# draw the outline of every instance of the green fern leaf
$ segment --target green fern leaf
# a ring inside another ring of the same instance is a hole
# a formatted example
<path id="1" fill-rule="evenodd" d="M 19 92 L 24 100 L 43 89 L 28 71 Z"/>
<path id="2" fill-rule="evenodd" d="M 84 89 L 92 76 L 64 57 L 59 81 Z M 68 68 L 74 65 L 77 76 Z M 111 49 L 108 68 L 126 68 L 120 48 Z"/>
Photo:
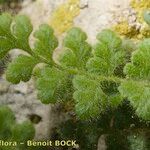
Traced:
<path id="1" fill-rule="evenodd" d="M 0 15 L 0 59 L 4 57 L 10 49 L 16 48 L 15 47 L 15 45 L 13 37 L 11 35 L 10 26 L 12 22 L 12 17 L 8 14 L 4 14 Z"/>
<path id="2" fill-rule="evenodd" d="M 8 142 L 11 141 L 20 142 L 24 142 L 24 144 L 23 145 L 18 143 L 17 147 L 13 147 L 7 146 L 5 147 L 0 145 L 0 149 L 3 150 L 12 150 L 17 149 L 22 150 L 27 149 L 27 148 L 26 144 L 25 144 L 27 140 L 29 140 L 33 139 L 35 134 L 35 130 L 34 127 L 30 121 L 26 121 L 21 124 L 17 124 L 15 118 L 14 114 L 13 113 L 9 107 L 5 106 L 0 106 L 0 138 L 1 140 L 8 141 Z"/>
<path id="3" fill-rule="evenodd" d="M 26 144 L 28 140 L 30 140 L 34 139 L 35 133 L 35 129 L 33 125 L 30 121 L 26 121 L 20 124 L 15 124 L 12 128 L 12 135 L 11 140 L 15 141 L 19 143 L 25 143 L 23 144 L 18 144 L 16 149 L 23 150 L 28 149 L 27 146 L 27 144 Z"/>
<path id="4" fill-rule="evenodd" d="M 16 48 L 18 48 L 28 51 L 30 51 L 30 47 L 29 44 L 28 39 L 33 29 L 32 25 L 28 17 L 27 16 L 19 15 L 21 16 L 16 16 L 14 20 L 14 23 L 12 25 L 12 35 L 15 37 L 16 41 Z"/>
<path id="5" fill-rule="evenodd" d="M 124 60 L 125 53 L 123 49 L 121 47 L 122 42 L 120 38 L 113 32 L 109 30 L 104 30 L 99 34 L 98 34 L 97 38 L 99 41 L 94 48 L 93 53 L 94 56 L 93 57 L 89 59 L 86 66 L 89 72 L 95 73 L 103 75 L 109 75 L 109 76 L 114 74 L 114 69 L 115 71 L 116 67 L 122 64 L 123 64 Z"/>
<path id="6" fill-rule="evenodd" d="M 59 60 L 60 61 L 62 66 L 70 67 L 71 69 L 71 67 L 76 68 L 77 64 L 77 60 L 76 56 L 73 52 L 72 50 L 68 49 L 66 49 L 64 53 L 60 55 Z"/>
<path id="7" fill-rule="evenodd" d="M 137 115 L 146 120 L 149 120 L 150 118 L 150 102 L 149 104 L 150 98 L 150 89 L 149 85 L 145 84 L 146 81 L 147 83 L 149 79 L 150 81 L 150 64 L 149 60 L 150 56 L 150 39 L 145 39 L 145 40 L 141 42 L 137 51 L 135 51 L 132 53 L 131 62 L 125 65 L 124 72 L 129 78 L 136 79 L 145 80 L 145 82 L 143 80 L 142 84 L 141 82 L 131 81 L 127 81 L 122 83 L 119 89 L 120 89 L 121 94 L 129 99 L 132 105 L 135 108 Z"/>
<path id="8" fill-rule="evenodd" d="M 91 51 L 91 47 L 86 41 L 87 37 L 86 35 L 81 29 L 77 28 L 73 28 L 69 30 L 64 40 L 64 45 L 65 49 L 61 55 L 60 56 L 59 61 L 61 65 L 62 66 L 67 68 L 68 67 L 76 68 L 79 69 L 83 70 L 85 68 L 86 62 L 90 56 Z"/>
<path id="9" fill-rule="evenodd" d="M 74 98 L 76 102 L 76 106 L 75 107 L 77 115 L 82 119 L 89 119 L 90 117 L 94 117 L 98 116 L 102 111 L 103 113 L 106 103 L 106 96 L 103 92 L 101 88 L 101 84 L 95 80 L 89 78 L 85 76 L 77 75 L 79 76 L 75 76 L 75 78 L 73 80 L 73 84 L 76 90 L 73 95 L 73 99 Z"/>
<path id="10" fill-rule="evenodd" d="M 109 105 L 113 108 L 117 108 L 118 106 L 119 105 L 120 105 L 123 100 L 123 98 L 120 93 L 114 93 L 116 94 L 109 95 L 108 99 L 109 101 Z"/>
<path id="11" fill-rule="evenodd" d="M 17 84 L 21 81 L 22 81 L 26 82 L 30 80 L 32 73 L 33 69 L 37 63 L 37 60 L 36 60 L 32 57 L 27 56 L 23 55 L 21 55 L 17 57 L 13 62 L 9 64 L 6 72 L 6 76 L 7 80 L 15 84 Z"/>
<path id="12" fill-rule="evenodd" d="M 39 31 L 38 29 L 34 34 L 34 37 L 37 39 L 34 45 L 34 52 L 40 56 L 48 60 L 49 61 L 53 60 L 52 59 L 52 56 L 53 52 L 58 45 L 58 41 L 56 37 L 54 36 L 54 32 L 52 28 L 49 26 L 45 24 L 44 24 L 39 27 Z"/>
<path id="13" fill-rule="evenodd" d="M 31 35 L 32 30 L 32 26 L 28 17 L 21 15 L 23 16 L 16 16 L 14 20 L 13 20 L 11 16 L 7 14 L 3 14 L 1 15 L 0 16 L 0 58 L 2 58 L 6 55 L 9 50 L 16 48 L 24 50 L 30 53 L 31 51 L 28 40 L 30 33 Z"/>
<path id="14" fill-rule="evenodd" d="M 8 52 L 10 50 L 16 47 L 14 45 L 11 41 L 12 40 L 9 40 L 6 38 L 0 36 L 0 59 L 4 58 Z"/>
<path id="15" fill-rule="evenodd" d="M 71 87 L 68 81 L 68 76 L 63 72 L 55 68 L 47 68 L 49 67 L 45 68 L 41 71 L 41 76 L 38 78 L 36 86 L 37 86 L 38 92 L 38 96 L 42 103 L 48 104 L 50 103 L 54 103 L 58 101 L 66 100 L 70 94 L 70 89 Z"/>
<path id="16" fill-rule="evenodd" d="M 97 36 L 97 39 L 108 46 L 108 48 L 114 50 L 118 48 L 118 46 L 119 48 L 122 42 L 120 38 L 120 37 L 117 36 L 116 33 L 108 29 L 106 29 L 102 30 Z"/>
<path id="17" fill-rule="evenodd" d="M 126 81 L 122 82 L 122 83 L 119 88 L 119 90 L 121 94 L 123 97 L 127 97 L 130 101 L 132 106 L 134 107 L 136 112 L 138 116 L 146 120 L 150 120 L 150 87 L 146 85 L 147 84 L 143 82 L 143 83 L 138 82 L 130 80 L 131 81 Z"/>
<path id="18" fill-rule="evenodd" d="M 0 139 L 4 139 L 7 140 L 11 135 L 11 126 L 15 124 L 15 117 L 13 113 L 8 107 L 4 106 L 0 106 Z"/>
<path id="19" fill-rule="evenodd" d="M 122 96 L 121 95 L 118 90 L 118 86 L 121 84 L 118 83 L 113 81 L 109 81 L 108 79 L 108 81 L 104 80 L 105 81 L 101 81 L 101 85 L 103 92 L 107 95 L 108 101 L 107 106 L 112 108 L 116 108 L 123 100 Z"/>
<path id="20" fill-rule="evenodd" d="M 13 126 L 12 131 L 12 138 L 14 141 L 23 142 L 27 142 L 25 141 L 33 139 L 35 134 L 35 130 L 32 123 L 30 121 L 26 121 L 21 124 L 17 124 Z"/>
<path id="21" fill-rule="evenodd" d="M 143 79 L 150 80 L 150 60 L 149 62 L 150 54 L 150 39 L 146 39 L 139 45 L 139 49 L 138 50 L 133 52 L 131 59 L 131 63 L 126 64 L 125 68 L 124 69 L 124 73 L 129 77 L 137 79 Z"/>
<path id="22" fill-rule="evenodd" d="M 8 32 L 9 33 L 11 33 L 10 27 L 12 22 L 12 18 L 10 14 L 5 13 L 1 15 L 0 16 L 0 36 L 5 36 L 5 35 L 9 36 Z"/>

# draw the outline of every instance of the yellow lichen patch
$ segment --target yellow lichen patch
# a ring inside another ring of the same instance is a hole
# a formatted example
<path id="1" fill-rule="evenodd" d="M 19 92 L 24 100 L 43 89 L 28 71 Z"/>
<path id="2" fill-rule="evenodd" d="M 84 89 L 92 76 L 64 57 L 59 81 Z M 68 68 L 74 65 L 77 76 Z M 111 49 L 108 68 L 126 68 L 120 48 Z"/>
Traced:
<path id="1" fill-rule="evenodd" d="M 118 25 L 113 26 L 113 30 L 120 34 L 122 36 L 124 36 L 130 38 L 137 38 L 137 37 L 139 33 L 139 31 L 133 26 L 129 26 L 128 22 L 127 21 L 123 21 L 117 24 Z"/>
<path id="2" fill-rule="evenodd" d="M 121 22 L 114 26 L 113 25 L 113 29 L 117 32 L 122 36 L 124 36 L 128 38 L 132 38 L 137 40 L 142 39 L 148 37 L 150 37 L 150 29 L 146 23 L 145 22 L 143 17 L 143 13 L 146 9 L 150 9 L 150 0 L 131 0 L 131 6 L 137 13 L 137 18 L 136 23 L 140 24 L 141 27 L 138 30 L 136 26 L 132 26 L 128 23 L 127 19 L 123 18 Z"/>
<path id="3" fill-rule="evenodd" d="M 73 26 L 73 21 L 76 16 L 79 15 L 80 11 L 79 4 L 80 4 L 80 0 L 68 0 L 67 2 L 61 5 L 56 9 L 52 15 L 51 19 L 50 20 L 50 24 L 55 30 L 57 34 L 61 34 L 69 29 Z"/>
<path id="4" fill-rule="evenodd" d="M 143 22 L 143 11 L 150 8 L 150 0 L 131 0 L 131 7 L 135 9 L 137 13 L 138 21 Z"/>
<path id="5" fill-rule="evenodd" d="M 111 28 L 121 36 L 137 40 L 140 40 L 141 39 L 150 37 L 150 30 L 149 26 L 145 23 L 143 23 L 142 28 L 139 30 L 137 30 L 134 26 L 130 26 L 127 21 L 123 21 L 121 22 Z"/>

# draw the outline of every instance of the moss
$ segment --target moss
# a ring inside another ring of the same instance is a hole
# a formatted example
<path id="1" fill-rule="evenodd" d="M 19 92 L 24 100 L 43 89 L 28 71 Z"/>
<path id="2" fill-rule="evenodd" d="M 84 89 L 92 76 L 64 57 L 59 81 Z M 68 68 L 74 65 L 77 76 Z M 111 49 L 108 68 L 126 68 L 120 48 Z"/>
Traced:
<path id="1" fill-rule="evenodd" d="M 59 6 L 54 12 L 51 19 L 50 20 L 50 24 L 55 30 L 57 34 L 61 34 L 69 29 L 73 26 L 73 21 L 75 17 L 79 15 L 80 11 L 79 4 L 80 4 L 80 0 L 68 0 L 67 2 Z"/>
<path id="2" fill-rule="evenodd" d="M 131 7 L 136 10 L 138 19 L 139 22 L 143 22 L 144 21 L 143 18 L 143 11 L 146 9 L 150 8 L 150 0 L 131 0 Z"/>

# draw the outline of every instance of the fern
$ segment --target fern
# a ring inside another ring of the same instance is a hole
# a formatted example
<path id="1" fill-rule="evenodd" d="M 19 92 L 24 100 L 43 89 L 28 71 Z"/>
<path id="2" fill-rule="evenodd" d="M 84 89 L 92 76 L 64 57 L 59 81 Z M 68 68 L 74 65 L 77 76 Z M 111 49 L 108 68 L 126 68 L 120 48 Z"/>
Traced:
<path id="1" fill-rule="evenodd" d="M 122 103 L 125 98 L 129 99 L 138 116 L 146 120 L 150 120 L 150 91 L 150 65 L 149 61 L 150 55 L 150 40 L 146 39 L 139 44 L 138 49 L 131 54 L 131 61 L 127 58 L 128 53 L 125 49 L 124 41 L 110 30 L 104 30 L 97 35 L 97 39 L 98 41 L 96 45 L 92 47 L 87 41 L 87 35 L 80 29 L 75 27 L 68 31 L 63 41 L 63 50 L 57 62 L 54 61 L 53 54 L 58 45 L 58 41 L 54 34 L 53 29 L 49 26 L 45 24 L 41 25 L 38 30 L 33 33 L 35 40 L 33 48 L 29 45 L 29 37 L 33 28 L 28 18 L 24 16 L 19 16 L 13 17 L 7 14 L 2 14 L 0 17 L 0 58 L 2 58 L 11 50 L 15 48 L 25 51 L 26 53 L 19 56 L 9 64 L 6 73 L 7 80 L 17 85 L 21 81 L 28 82 L 33 75 L 36 76 L 36 85 L 38 92 L 38 96 L 42 103 L 46 104 L 72 100 L 74 100 L 75 106 L 75 111 L 78 117 L 87 120 L 91 118 L 94 118 L 104 113 L 109 108 L 115 108 Z M 39 67 L 39 63 L 44 63 L 44 67 Z M 122 72 L 122 76 L 116 72 Z M 148 22 L 147 15 L 145 15 L 147 22 Z"/>
<path id="2" fill-rule="evenodd" d="M 150 53 L 149 48 L 150 50 L 150 39 L 146 39 L 140 43 L 138 50 L 137 50 L 132 53 L 131 62 L 131 63 L 126 64 L 125 68 L 124 69 L 125 74 L 127 74 L 127 76 L 132 78 L 145 80 L 149 80 L 150 78 L 150 69 L 149 71 L 150 66 L 149 57 L 150 57 Z"/>
<path id="3" fill-rule="evenodd" d="M 3 106 L 3 108 L 1 105 L 0 110 L 0 122 L 1 120 L 0 128 L 0 132 L 1 130 L 0 135 L 1 140 L 2 138 L 5 139 L 9 138 L 10 135 L 11 137 L 11 125 L 15 123 L 15 117 L 11 110 L 8 108 Z"/>
<path id="4" fill-rule="evenodd" d="M 45 25 L 41 25 L 39 28 L 39 30 L 37 30 L 34 34 L 35 39 L 36 37 L 36 42 L 34 43 L 34 47 L 33 51 L 44 59 L 48 60 L 50 62 L 52 61 L 52 57 L 53 51 L 58 45 L 58 41 L 56 37 L 55 37 L 53 33 L 53 29 L 48 26 L 49 25 L 43 24 Z"/>
<path id="5" fill-rule="evenodd" d="M 77 28 L 71 28 L 73 29 L 69 30 L 65 38 L 64 37 L 63 45 L 65 49 L 63 53 L 61 55 L 59 59 L 60 64 L 63 68 L 67 68 L 69 67 L 80 70 L 84 70 L 86 65 L 86 62 L 90 56 L 91 48 L 91 46 L 86 42 L 87 38 L 87 36 L 81 29 Z"/>
<path id="6" fill-rule="evenodd" d="M 57 100 L 67 100 L 68 97 L 69 99 L 70 90 L 70 86 L 69 82 L 68 75 L 61 71 L 56 68 L 51 68 L 47 67 L 42 70 L 42 71 L 39 78 L 37 80 L 37 84 L 36 84 L 38 91 L 38 97 L 41 99 L 42 103 L 56 103 Z"/>
<path id="7" fill-rule="evenodd" d="M 109 30 L 103 30 L 99 35 L 98 33 L 97 38 L 99 41 L 94 48 L 93 53 L 94 56 L 92 58 L 91 57 L 87 63 L 87 69 L 91 72 L 104 75 L 110 76 L 114 74 L 114 71 L 116 67 L 122 64 L 123 64 L 125 54 L 124 51 L 121 46 L 122 42 L 120 38 L 113 32 Z"/>
<path id="8" fill-rule="evenodd" d="M 6 76 L 7 80 L 15 84 L 19 83 L 20 81 L 24 81 L 24 82 L 29 80 L 31 77 L 33 68 L 34 68 L 37 63 L 37 62 L 34 58 L 27 56 L 23 55 L 19 55 L 21 56 L 18 56 L 18 58 L 16 58 L 13 62 L 8 65 L 8 70 L 7 68 Z"/>
<path id="9" fill-rule="evenodd" d="M 33 139 L 35 134 L 35 130 L 32 124 L 28 121 L 26 121 L 21 124 L 17 124 L 15 118 L 14 114 L 13 113 L 8 107 L 4 106 L 0 106 L 0 123 L 1 121 L 0 128 L 0 139 L 2 139 L 6 141 L 9 141 L 22 142 L 26 143 L 27 140 L 32 139 Z M 27 148 L 26 144 L 23 145 L 19 144 L 18 144 L 16 148 L 17 149 L 23 150 Z M 0 149 L 3 150 L 8 149 L 12 149 L 12 150 L 15 148 L 9 147 L 0 146 Z"/>
<path id="10" fill-rule="evenodd" d="M 81 118 L 86 118 L 99 116 L 97 115 L 105 108 L 106 102 L 106 96 L 104 92 L 102 91 L 100 83 L 92 79 L 86 77 L 86 76 L 81 75 L 79 76 L 75 76 L 74 80 L 73 81 L 74 86 L 77 90 L 74 92 L 73 97 L 76 101 L 76 107 L 75 105 L 77 115 Z"/>

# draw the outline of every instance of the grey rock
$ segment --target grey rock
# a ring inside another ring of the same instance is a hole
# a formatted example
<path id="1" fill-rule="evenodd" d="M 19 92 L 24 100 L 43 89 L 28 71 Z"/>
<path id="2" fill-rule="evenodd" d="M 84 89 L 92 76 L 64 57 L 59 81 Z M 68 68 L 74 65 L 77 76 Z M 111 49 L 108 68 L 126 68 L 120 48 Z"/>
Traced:
<path id="1" fill-rule="evenodd" d="M 101 135 L 98 141 L 98 146 L 97 150 L 107 150 L 107 146 L 106 141 L 107 135 Z"/>

